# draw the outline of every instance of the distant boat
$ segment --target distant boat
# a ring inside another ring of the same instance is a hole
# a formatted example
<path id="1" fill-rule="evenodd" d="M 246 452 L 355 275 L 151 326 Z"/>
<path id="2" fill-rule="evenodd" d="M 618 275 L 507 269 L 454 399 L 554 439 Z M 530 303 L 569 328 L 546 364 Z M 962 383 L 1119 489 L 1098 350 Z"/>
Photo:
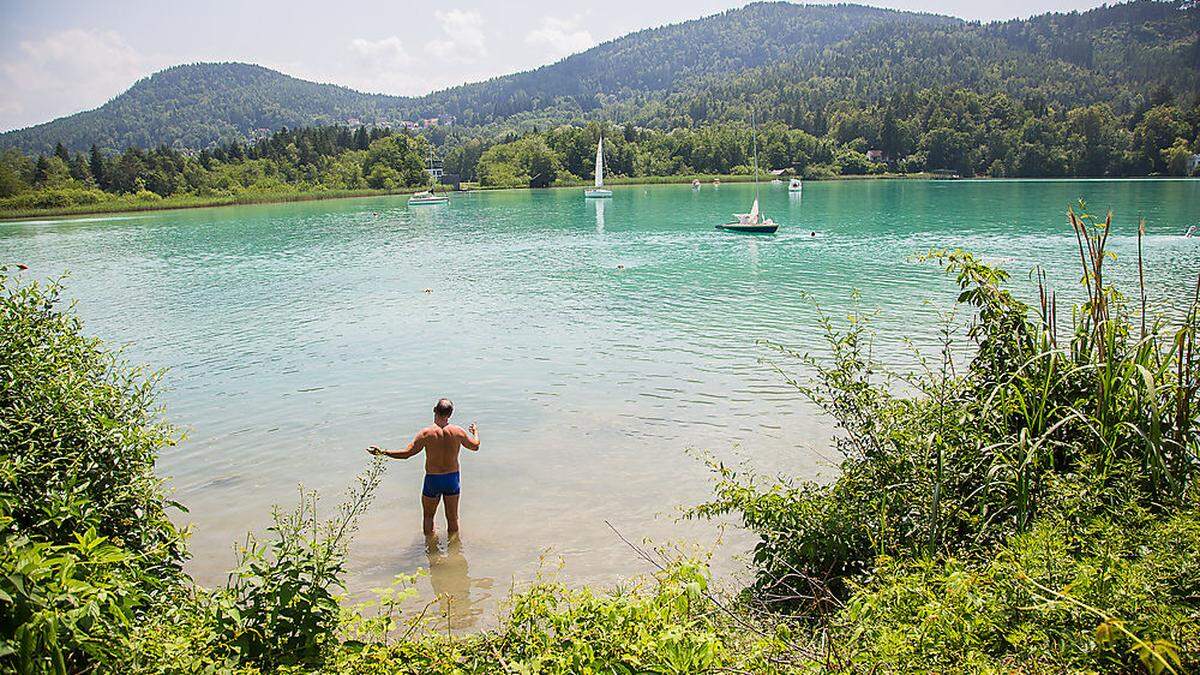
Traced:
<path id="1" fill-rule="evenodd" d="M 802 192 L 802 184 L 801 179 L 797 177 L 793 177 L 789 183 L 788 190 L 792 193 Z"/>
<path id="2" fill-rule="evenodd" d="M 778 178 L 772 180 L 772 184 L 782 184 L 782 180 Z"/>
<path id="3" fill-rule="evenodd" d="M 752 111 L 752 140 L 754 152 L 755 187 L 755 198 L 750 212 L 745 214 L 734 214 L 736 222 L 717 225 L 715 229 L 746 233 L 762 233 L 767 234 L 776 232 L 778 225 L 772 220 L 761 215 L 759 205 L 759 180 L 756 135 Z"/>
<path id="4" fill-rule="evenodd" d="M 692 188 L 696 190 L 700 189 L 701 185 L 701 183 L 699 179 L 694 179 L 692 182 Z"/>
<path id="5" fill-rule="evenodd" d="M 719 186 L 721 182 L 719 178 L 714 178 L 712 182 L 714 186 Z"/>
<path id="6" fill-rule="evenodd" d="M 408 205 L 431 205 L 448 203 L 448 197 L 444 195 L 437 195 L 430 191 L 426 190 L 412 195 L 408 201 Z"/>
<path id="7" fill-rule="evenodd" d="M 603 188 L 603 138 L 601 134 L 597 147 L 595 162 L 594 179 L 594 188 L 585 190 L 585 198 L 607 198 L 612 196 L 612 191 Z"/>

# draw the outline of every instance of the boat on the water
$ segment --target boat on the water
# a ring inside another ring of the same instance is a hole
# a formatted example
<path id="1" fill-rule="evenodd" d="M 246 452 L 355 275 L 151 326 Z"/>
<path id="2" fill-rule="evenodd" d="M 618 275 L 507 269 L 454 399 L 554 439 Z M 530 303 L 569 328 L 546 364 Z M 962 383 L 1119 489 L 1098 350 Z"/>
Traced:
<path id="1" fill-rule="evenodd" d="M 448 196 L 436 194 L 428 190 L 422 192 L 416 193 L 411 196 L 408 201 L 408 205 L 431 205 L 448 203 Z"/>
<path id="2" fill-rule="evenodd" d="M 721 182 L 719 178 L 714 178 L 712 182 L 714 186 L 719 186 Z"/>
<path id="3" fill-rule="evenodd" d="M 793 177 L 789 183 L 788 188 L 789 192 L 801 192 L 803 186 L 800 177 Z"/>
<path id="4" fill-rule="evenodd" d="M 594 181 L 594 188 L 585 190 L 585 198 L 607 198 L 612 196 L 612 190 L 604 189 L 603 176 L 603 138 L 601 134 L 597 147 L 595 162 Z"/>
<path id="5" fill-rule="evenodd" d="M 699 179 L 694 179 L 692 182 L 692 187 L 695 191 L 696 190 L 700 189 L 701 185 L 701 183 Z"/>
<path id="6" fill-rule="evenodd" d="M 736 222 L 717 225 L 716 229 L 734 232 L 770 234 L 776 232 L 778 225 L 772 220 L 763 216 L 760 211 L 759 202 L 759 171 L 757 153 L 756 131 L 752 111 L 752 141 L 754 152 L 755 188 L 755 198 L 750 212 L 745 214 L 734 214 Z"/>
<path id="7" fill-rule="evenodd" d="M 716 229 L 734 232 L 771 234 L 777 231 L 779 225 L 771 219 L 763 217 L 759 210 L 759 201 L 756 196 L 750 213 L 744 214 L 734 214 L 736 222 L 717 225 Z"/>

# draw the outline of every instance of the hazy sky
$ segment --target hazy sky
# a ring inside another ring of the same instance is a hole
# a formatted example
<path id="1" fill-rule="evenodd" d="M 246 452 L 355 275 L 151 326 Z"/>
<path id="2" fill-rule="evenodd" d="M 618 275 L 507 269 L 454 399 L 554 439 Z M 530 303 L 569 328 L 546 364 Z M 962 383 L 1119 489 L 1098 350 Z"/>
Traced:
<path id="1" fill-rule="evenodd" d="M 102 1 L 0 0 L 0 130 L 22 127 L 100 105 L 144 76 L 169 65 L 200 61 L 240 61 L 257 63 L 297 76 L 373 92 L 416 94 L 542 65 L 635 30 L 694 18 L 745 4 L 735 0 L 608 0 L 602 3 L 575 0 L 529 3 L 496 1 L 430 2 L 359 0 L 354 2 L 247 0 L 210 0 L 203 2 L 116 0 Z M 984 21 L 1096 7 L 1102 2 L 1087 0 L 1010 0 L 1003 2 L 972 0 L 867 0 L 864 5 L 933 12 Z"/>

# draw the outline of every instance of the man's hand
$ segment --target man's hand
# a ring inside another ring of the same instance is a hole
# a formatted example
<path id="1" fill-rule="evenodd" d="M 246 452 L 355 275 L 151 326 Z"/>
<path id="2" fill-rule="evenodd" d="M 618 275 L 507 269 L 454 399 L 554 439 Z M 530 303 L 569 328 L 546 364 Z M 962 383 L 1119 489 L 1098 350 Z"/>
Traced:
<path id="1" fill-rule="evenodd" d="M 375 445 L 371 445 L 366 448 L 367 452 L 372 455 L 377 456 L 382 454 L 383 450 L 379 446 Z"/>
<path id="2" fill-rule="evenodd" d="M 462 442 L 463 447 L 466 447 L 468 450 L 477 451 L 480 446 L 477 425 L 473 422 L 469 425 L 466 437 Z"/>

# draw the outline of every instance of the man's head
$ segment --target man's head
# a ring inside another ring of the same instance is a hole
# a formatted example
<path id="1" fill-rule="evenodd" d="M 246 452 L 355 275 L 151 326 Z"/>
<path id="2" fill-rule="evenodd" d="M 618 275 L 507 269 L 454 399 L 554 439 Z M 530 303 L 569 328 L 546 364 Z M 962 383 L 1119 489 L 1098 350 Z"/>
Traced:
<path id="1" fill-rule="evenodd" d="M 434 407 L 435 420 L 448 421 L 453 412 L 453 404 L 451 400 L 447 398 L 440 398 L 437 402 Z"/>

